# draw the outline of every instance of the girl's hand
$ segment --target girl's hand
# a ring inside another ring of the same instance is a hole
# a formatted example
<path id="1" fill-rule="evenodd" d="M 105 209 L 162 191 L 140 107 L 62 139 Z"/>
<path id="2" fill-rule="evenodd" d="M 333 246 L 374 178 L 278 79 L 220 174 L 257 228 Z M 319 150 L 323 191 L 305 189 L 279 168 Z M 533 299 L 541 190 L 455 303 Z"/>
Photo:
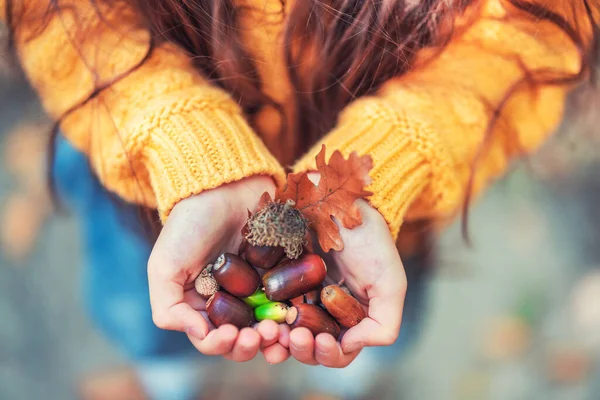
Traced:
<path id="1" fill-rule="evenodd" d="M 224 325 L 217 329 L 209 322 L 205 312 L 205 300 L 194 290 L 194 281 L 204 267 L 226 251 L 236 253 L 241 242 L 241 230 L 247 219 L 247 210 L 254 210 L 262 194 L 267 191 L 274 195 L 275 186 L 271 178 L 257 176 L 209 190 L 180 202 L 173 209 L 153 249 L 148 265 L 148 277 L 153 320 L 159 328 L 185 332 L 196 348 L 205 355 L 221 355 L 236 361 L 246 361 L 254 358 L 261 347 L 265 348 L 274 344 L 278 347 L 279 326 L 271 321 L 262 321 L 256 329 L 246 328 L 239 330 L 231 325 Z"/>
<path id="2" fill-rule="evenodd" d="M 332 260 L 337 266 L 344 283 L 359 300 L 367 306 L 368 317 L 345 333 L 340 344 L 330 334 L 321 334 L 314 338 L 306 328 L 297 328 L 290 332 L 283 326 L 279 343 L 284 347 L 289 347 L 290 354 L 301 362 L 312 365 L 319 364 L 329 367 L 341 368 L 350 364 L 365 346 L 385 346 L 393 344 L 398 337 L 407 285 L 406 275 L 399 254 L 384 218 L 364 200 L 357 200 L 364 222 L 358 227 L 349 231 L 338 224 L 344 244 L 344 250 L 338 253 L 332 253 Z M 269 362 L 276 363 L 286 358 L 280 347 L 265 350 L 265 356 Z"/>

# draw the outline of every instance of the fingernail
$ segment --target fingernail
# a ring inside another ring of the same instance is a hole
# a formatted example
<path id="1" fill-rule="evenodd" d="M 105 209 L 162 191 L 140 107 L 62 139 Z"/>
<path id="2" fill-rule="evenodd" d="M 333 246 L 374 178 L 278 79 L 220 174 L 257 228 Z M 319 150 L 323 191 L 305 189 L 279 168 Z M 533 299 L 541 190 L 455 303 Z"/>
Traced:
<path id="1" fill-rule="evenodd" d="M 353 343 L 346 346 L 345 346 L 343 350 L 346 354 L 355 352 L 363 348 L 365 346 L 361 343 Z"/>
<path id="2" fill-rule="evenodd" d="M 197 338 L 201 340 L 202 340 L 205 338 L 205 334 L 204 334 L 196 328 L 192 327 L 189 327 L 185 329 L 186 334 Z"/>

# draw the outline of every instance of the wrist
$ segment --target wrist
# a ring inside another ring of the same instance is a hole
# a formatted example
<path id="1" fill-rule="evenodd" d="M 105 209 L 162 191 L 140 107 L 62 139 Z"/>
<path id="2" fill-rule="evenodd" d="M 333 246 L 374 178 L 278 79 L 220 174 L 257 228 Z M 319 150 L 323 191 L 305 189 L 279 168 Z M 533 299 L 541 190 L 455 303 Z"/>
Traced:
<path id="1" fill-rule="evenodd" d="M 275 181 L 272 176 L 264 175 L 253 175 L 239 180 L 221 185 L 212 189 L 208 189 L 183 199 L 174 205 L 173 210 L 177 209 L 186 208 L 192 204 L 194 209 L 202 208 L 209 209 L 222 208 L 227 208 L 230 212 L 232 217 L 237 216 L 245 221 L 247 217 L 247 210 L 253 211 L 264 192 L 269 192 L 273 197 L 276 189 Z"/>

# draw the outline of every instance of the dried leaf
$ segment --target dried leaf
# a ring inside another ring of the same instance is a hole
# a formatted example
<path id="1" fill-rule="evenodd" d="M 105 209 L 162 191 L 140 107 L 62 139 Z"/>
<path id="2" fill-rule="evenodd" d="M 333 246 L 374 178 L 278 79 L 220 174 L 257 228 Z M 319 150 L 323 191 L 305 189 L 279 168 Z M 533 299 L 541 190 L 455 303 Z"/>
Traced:
<path id="1" fill-rule="evenodd" d="M 269 203 L 271 203 L 273 200 L 270 195 L 269 192 L 264 192 L 261 197 L 258 204 L 257 209 L 259 209 L 259 210 Z"/>
<path id="2" fill-rule="evenodd" d="M 360 211 L 354 202 L 358 199 L 364 198 L 373 194 L 363 189 L 372 182 L 368 174 L 373 165 L 371 156 L 359 156 L 353 152 L 346 161 L 339 151 L 334 152 L 328 163 L 324 162 L 326 149 L 324 145 L 316 158 L 317 169 L 320 174 L 320 180 L 317 186 L 312 183 L 306 172 L 288 175 L 287 186 L 284 191 L 277 193 L 276 199 L 283 202 L 293 199 L 296 208 L 300 210 L 311 223 L 311 228 L 316 232 L 321 248 L 326 252 L 332 249 L 340 252 L 344 246 L 338 227 L 332 218 L 336 219 L 346 228 L 351 229 L 359 226 L 362 222 Z"/>

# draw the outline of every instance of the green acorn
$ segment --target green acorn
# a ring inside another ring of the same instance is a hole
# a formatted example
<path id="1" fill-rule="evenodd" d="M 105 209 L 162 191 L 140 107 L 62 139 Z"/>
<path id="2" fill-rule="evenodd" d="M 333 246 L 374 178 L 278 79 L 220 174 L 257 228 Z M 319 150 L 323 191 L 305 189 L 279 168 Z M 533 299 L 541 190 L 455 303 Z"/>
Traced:
<path id="1" fill-rule="evenodd" d="M 272 320 L 278 323 L 284 323 L 289 308 L 286 304 L 278 302 L 269 302 L 271 303 L 264 304 L 258 307 L 254 311 L 256 321 L 268 320 Z"/>
<path id="2" fill-rule="evenodd" d="M 255 293 L 250 296 L 246 297 L 242 299 L 244 302 L 253 308 L 256 308 L 262 305 L 269 303 L 270 301 L 266 296 L 266 294 L 262 288 L 258 288 Z"/>

